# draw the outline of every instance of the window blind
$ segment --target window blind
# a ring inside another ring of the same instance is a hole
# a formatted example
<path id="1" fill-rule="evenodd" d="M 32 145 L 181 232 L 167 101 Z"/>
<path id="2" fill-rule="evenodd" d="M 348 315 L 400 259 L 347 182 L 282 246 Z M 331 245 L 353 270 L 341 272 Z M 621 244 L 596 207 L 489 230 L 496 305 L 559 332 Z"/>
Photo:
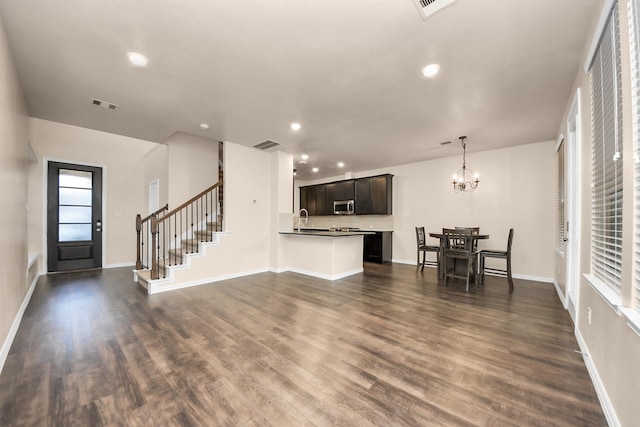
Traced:
<path id="1" fill-rule="evenodd" d="M 622 192 L 623 188 L 622 173 L 622 102 L 618 8 L 617 1 L 608 18 L 590 68 L 591 84 L 592 122 L 592 235 L 591 245 L 592 273 L 619 294 L 621 293 L 622 225 Z"/>
<path id="2" fill-rule="evenodd" d="M 557 249 L 563 253 L 565 249 L 565 238 L 566 234 L 565 225 L 565 178 L 564 141 L 561 141 L 558 147 L 557 152 L 557 215 L 556 219 L 557 235 Z"/>
<path id="3" fill-rule="evenodd" d="M 632 91 L 633 113 L 632 121 L 634 130 L 634 151 L 634 212 L 635 216 L 634 227 L 634 274 L 634 292 L 635 310 L 640 312 L 640 62 L 640 0 L 634 0 L 629 2 L 629 19 L 631 39 L 630 42 L 632 74 Z"/>

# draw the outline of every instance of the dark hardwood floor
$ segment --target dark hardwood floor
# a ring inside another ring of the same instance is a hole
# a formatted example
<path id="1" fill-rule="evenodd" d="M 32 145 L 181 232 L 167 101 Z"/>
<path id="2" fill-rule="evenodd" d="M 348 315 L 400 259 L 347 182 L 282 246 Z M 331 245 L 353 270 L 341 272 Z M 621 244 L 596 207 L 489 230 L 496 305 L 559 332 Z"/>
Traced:
<path id="1" fill-rule="evenodd" d="M 0 419 L 2 426 L 161 426 L 605 426 L 606 421 L 576 343 L 569 317 L 557 298 L 553 285 L 515 280 L 514 294 L 509 293 L 505 278 L 487 277 L 485 285 L 465 293 L 462 280 L 445 289 L 431 268 L 420 274 L 413 266 L 394 264 L 366 264 L 365 273 L 332 282 L 292 273 L 266 273 L 148 297 L 134 283 L 129 268 L 41 276 L 0 377 Z"/>

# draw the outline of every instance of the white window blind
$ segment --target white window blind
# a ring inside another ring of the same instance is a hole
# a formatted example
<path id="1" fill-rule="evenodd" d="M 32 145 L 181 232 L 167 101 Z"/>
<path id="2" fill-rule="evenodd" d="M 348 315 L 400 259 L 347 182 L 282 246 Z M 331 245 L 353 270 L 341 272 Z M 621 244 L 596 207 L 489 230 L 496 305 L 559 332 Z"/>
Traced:
<path id="1" fill-rule="evenodd" d="M 631 55 L 632 77 L 633 126 L 634 144 L 634 212 L 635 214 L 634 225 L 635 230 L 634 235 L 634 270 L 635 268 L 634 280 L 635 310 L 640 313 L 640 62 L 640 0 L 634 0 L 629 2 L 630 30 L 631 37 L 630 44 Z"/>
<path id="2" fill-rule="evenodd" d="M 563 253 L 565 249 L 565 238 L 566 234 L 565 227 L 565 176 L 564 141 L 561 141 L 557 150 L 557 216 L 556 220 L 557 236 L 557 249 Z"/>
<path id="3" fill-rule="evenodd" d="M 591 243 L 592 273 L 619 294 L 621 293 L 622 223 L 622 192 L 623 188 L 622 161 L 622 101 L 618 10 L 617 1 L 608 18 L 590 68 L 591 84 L 592 122 L 592 239 Z"/>

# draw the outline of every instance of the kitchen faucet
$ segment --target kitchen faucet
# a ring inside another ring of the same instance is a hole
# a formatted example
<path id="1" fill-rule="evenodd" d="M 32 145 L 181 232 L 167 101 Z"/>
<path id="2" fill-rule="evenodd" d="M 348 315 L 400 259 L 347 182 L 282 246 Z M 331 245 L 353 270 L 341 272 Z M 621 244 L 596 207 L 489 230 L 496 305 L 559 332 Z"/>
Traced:
<path id="1" fill-rule="evenodd" d="M 298 233 L 302 232 L 301 231 L 301 225 L 302 215 L 303 211 L 306 215 L 305 216 L 305 221 L 304 219 L 305 225 L 308 221 L 309 213 L 305 208 L 302 208 L 299 213 L 298 224 Z"/>

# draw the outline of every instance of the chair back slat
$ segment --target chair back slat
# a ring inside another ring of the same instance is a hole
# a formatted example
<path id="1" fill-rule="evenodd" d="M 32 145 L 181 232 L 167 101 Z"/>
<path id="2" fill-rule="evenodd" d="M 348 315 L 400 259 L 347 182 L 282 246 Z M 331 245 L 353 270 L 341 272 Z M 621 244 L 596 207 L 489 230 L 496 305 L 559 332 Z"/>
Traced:
<path id="1" fill-rule="evenodd" d="M 426 245 L 425 231 L 425 227 L 416 227 L 416 235 L 418 246 L 422 246 Z"/>
<path id="2" fill-rule="evenodd" d="M 472 230 L 468 228 L 462 229 L 453 229 L 443 228 L 442 233 L 444 235 L 445 251 L 458 251 L 470 255 L 474 249 L 473 245 L 474 239 Z"/>

